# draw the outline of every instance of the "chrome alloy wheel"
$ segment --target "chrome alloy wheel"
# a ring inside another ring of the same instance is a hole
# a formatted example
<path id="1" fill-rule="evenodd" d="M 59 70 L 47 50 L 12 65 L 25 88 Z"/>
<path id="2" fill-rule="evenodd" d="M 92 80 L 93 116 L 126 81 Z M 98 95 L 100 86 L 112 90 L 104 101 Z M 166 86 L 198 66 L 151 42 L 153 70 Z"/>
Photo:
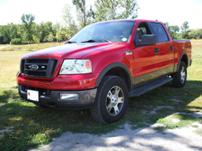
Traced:
<path id="1" fill-rule="evenodd" d="M 182 84 L 185 82 L 186 78 L 186 74 L 185 67 L 183 65 L 180 72 L 180 79 Z"/>
<path id="2" fill-rule="evenodd" d="M 113 87 L 108 91 L 105 103 L 106 108 L 108 113 L 112 116 L 117 116 L 122 110 L 124 103 L 124 94 L 122 88 L 118 86 L 115 86 Z"/>

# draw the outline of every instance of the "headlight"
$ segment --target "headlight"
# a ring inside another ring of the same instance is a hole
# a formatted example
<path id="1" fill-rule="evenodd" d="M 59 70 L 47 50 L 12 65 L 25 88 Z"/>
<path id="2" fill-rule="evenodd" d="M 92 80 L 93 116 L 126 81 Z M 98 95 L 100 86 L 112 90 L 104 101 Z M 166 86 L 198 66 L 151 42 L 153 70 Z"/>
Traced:
<path id="1" fill-rule="evenodd" d="M 63 62 L 60 72 L 60 74 L 82 74 L 91 73 L 92 71 L 92 64 L 90 60 L 86 59 L 67 59 Z"/>

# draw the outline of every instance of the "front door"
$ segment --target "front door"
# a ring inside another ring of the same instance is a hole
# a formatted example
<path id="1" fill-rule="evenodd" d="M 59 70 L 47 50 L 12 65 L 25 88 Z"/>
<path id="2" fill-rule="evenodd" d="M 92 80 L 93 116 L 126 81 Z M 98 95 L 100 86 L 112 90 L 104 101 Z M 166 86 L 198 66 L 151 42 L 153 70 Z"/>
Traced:
<path id="1" fill-rule="evenodd" d="M 151 30 L 147 22 L 140 22 L 138 26 L 135 34 L 134 43 L 135 47 L 133 50 L 134 59 L 133 63 L 133 74 L 135 78 L 134 79 L 134 84 L 137 85 L 144 83 L 148 81 L 156 78 L 158 73 L 157 74 L 158 70 L 157 66 L 159 63 L 159 58 L 157 53 L 158 49 L 157 45 L 156 44 L 147 46 L 148 45 L 142 46 L 137 46 L 139 41 L 141 41 L 141 37 L 144 35 L 147 35 L 152 34 Z"/>

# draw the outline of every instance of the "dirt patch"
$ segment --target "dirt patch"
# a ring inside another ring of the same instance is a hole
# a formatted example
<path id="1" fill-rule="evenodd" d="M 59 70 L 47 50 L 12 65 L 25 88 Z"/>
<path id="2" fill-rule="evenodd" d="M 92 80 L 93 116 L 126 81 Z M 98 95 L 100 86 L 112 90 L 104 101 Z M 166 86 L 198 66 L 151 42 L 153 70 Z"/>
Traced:
<path id="1" fill-rule="evenodd" d="M 172 106 L 158 106 L 155 108 L 151 111 L 150 110 L 150 114 L 157 114 L 157 112 L 159 112 L 161 110 L 174 110 L 174 107 Z"/>
<path id="2" fill-rule="evenodd" d="M 202 136 L 198 135 L 199 134 L 193 133 L 196 131 L 197 127 L 191 125 L 188 127 L 173 129 L 161 131 L 155 130 L 155 126 L 153 125 L 147 128 L 136 129 L 132 129 L 129 124 L 125 124 L 122 129 L 118 129 L 109 133 L 102 135 L 95 135 L 83 133 L 74 133 L 68 132 L 64 133 L 61 137 L 54 139 L 52 143 L 41 147 L 35 150 L 30 151 L 47 151 L 51 150 L 64 151 L 68 150 L 69 151 L 80 151 L 78 150 L 87 151 L 109 151 L 113 150 L 118 151 L 132 151 L 136 150 L 140 151 L 144 150 L 151 151 L 162 151 L 162 150 L 166 151 L 183 150 L 183 151 L 202 150 Z M 201 127 L 202 125 L 201 123 L 197 123 L 198 127 Z"/>

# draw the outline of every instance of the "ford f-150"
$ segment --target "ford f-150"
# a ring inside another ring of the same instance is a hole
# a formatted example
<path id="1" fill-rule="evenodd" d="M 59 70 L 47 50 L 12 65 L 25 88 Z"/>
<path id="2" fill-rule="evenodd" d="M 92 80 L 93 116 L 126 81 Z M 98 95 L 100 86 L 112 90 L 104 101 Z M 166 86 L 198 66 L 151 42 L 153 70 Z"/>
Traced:
<path id="1" fill-rule="evenodd" d="M 186 40 L 176 41 L 172 39 L 165 25 L 159 21 L 143 20 L 138 19 L 136 20 L 118 20 L 94 23 L 85 27 L 63 45 L 29 53 L 23 56 L 21 62 L 20 71 L 17 77 L 17 81 L 19 86 L 19 92 L 20 96 L 28 101 L 32 102 L 41 107 L 57 106 L 68 107 L 84 107 L 90 109 L 92 116 L 96 121 L 108 123 L 119 120 L 126 112 L 129 97 L 139 96 L 144 93 L 153 89 L 161 86 L 169 82 L 176 87 L 183 87 L 187 79 L 187 67 L 191 65 L 191 42 Z"/>

